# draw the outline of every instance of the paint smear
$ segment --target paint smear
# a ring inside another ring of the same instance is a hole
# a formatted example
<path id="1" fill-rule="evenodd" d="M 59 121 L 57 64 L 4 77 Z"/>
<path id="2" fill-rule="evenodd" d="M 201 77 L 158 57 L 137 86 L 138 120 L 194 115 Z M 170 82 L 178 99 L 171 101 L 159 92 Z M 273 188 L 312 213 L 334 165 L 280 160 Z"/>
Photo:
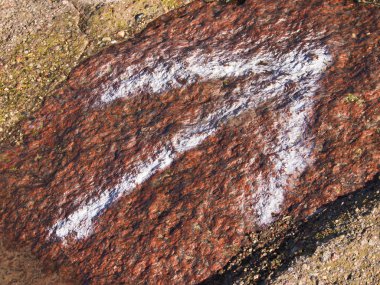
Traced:
<path id="1" fill-rule="evenodd" d="M 257 178 L 254 199 L 258 200 L 255 209 L 258 216 L 258 223 L 267 224 L 273 220 L 272 215 L 279 212 L 284 199 L 284 189 L 293 187 L 291 181 L 298 177 L 311 162 L 310 158 L 312 147 L 308 140 L 299 135 L 304 135 L 313 105 L 313 96 L 318 88 L 317 82 L 332 60 L 326 48 L 308 44 L 281 56 L 271 53 L 262 54 L 249 58 L 247 51 L 240 50 L 233 53 L 220 51 L 205 55 L 201 55 L 196 52 L 180 59 L 176 58 L 155 65 L 149 69 L 139 66 L 130 66 L 119 79 L 119 83 L 106 90 L 101 98 L 102 103 L 108 103 L 119 98 L 127 98 L 141 92 L 157 93 L 195 83 L 217 79 L 245 77 L 251 74 L 259 74 L 258 79 L 243 83 L 237 86 L 230 95 L 228 102 L 222 102 L 205 118 L 198 118 L 191 122 L 190 127 L 185 127 L 168 141 L 156 146 L 154 154 L 150 157 L 127 166 L 128 172 L 122 177 L 117 185 L 108 189 L 98 189 L 101 195 L 79 205 L 77 209 L 63 219 L 57 221 L 49 230 L 49 234 L 65 241 L 69 235 L 79 239 L 86 238 L 93 233 L 95 220 L 109 207 L 122 197 L 130 193 L 157 173 L 169 167 L 180 155 L 197 147 L 209 137 L 216 134 L 217 130 L 229 120 L 257 107 L 261 104 L 273 99 L 283 100 L 287 98 L 297 98 L 292 101 L 282 115 L 276 146 L 268 145 L 267 149 L 274 148 L 276 154 L 270 159 L 274 166 L 270 176 L 264 177 L 261 173 Z M 294 83 L 296 87 L 290 92 L 285 89 L 288 83 Z"/>

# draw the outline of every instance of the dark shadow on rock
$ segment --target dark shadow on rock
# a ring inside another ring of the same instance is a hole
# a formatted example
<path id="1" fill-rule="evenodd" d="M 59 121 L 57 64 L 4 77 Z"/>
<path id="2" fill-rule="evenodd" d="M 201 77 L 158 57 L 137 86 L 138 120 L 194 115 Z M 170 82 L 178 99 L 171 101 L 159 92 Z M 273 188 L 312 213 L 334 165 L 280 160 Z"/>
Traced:
<path id="1" fill-rule="evenodd" d="M 350 222 L 359 216 L 364 216 L 370 214 L 372 210 L 380 201 L 380 182 L 379 175 L 376 175 L 374 179 L 368 183 L 361 189 L 351 194 L 342 197 L 318 210 L 304 221 L 290 222 L 286 218 L 276 223 L 269 229 L 263 233 L 254 234 L 251 236 L 252 240 L 252 247 L 242 249 L 240 254 L 231 259 L 227 265 L 217 274 L 199 284 L 203 285 L 218 284 L 232 284 L 241 281 L 245 281 L 244 284 L 266 284 L 268 280 L 273 279 L 289 268 L 292 262 L 297 258 L 301 256 L 309 256 L 313 254 L 319 245 L 339 236 L 347 234 L 347 238 L 350 239 Z"/>

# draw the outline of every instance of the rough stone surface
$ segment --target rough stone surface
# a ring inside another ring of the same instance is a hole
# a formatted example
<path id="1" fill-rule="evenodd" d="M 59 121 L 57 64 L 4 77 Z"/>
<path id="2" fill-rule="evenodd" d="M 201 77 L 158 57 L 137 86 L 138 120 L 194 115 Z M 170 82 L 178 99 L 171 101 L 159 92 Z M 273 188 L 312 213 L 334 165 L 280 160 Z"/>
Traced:
<path id="1" fill-rule="evenodd" d="M 21 120 L 29 116 L 40 107 L 43 100 L 56 88 L 58 84 L 65 80 L 72 69 L 77 66 L 79 61 L 114 43 L 123 41 L 144 28 L 147 23 L 171 9 L 183 5 L 187 1 L 175 0 L 143 0 L 139 1 L 125 0 L 106 1 L 102 0 L 65 0 L 61 1 L 49 0 L 1 0 L 0 6 L 0 142 L 8 138 L 22 142 L 22 135 L 14 125 Z M 144 15 L 139 21 L 135 21 L 136 15 Z M 116 35 L 121 32 L 125 33 L 123 37 Z M 110 41 L 102 41 L 103 37 Z"/>
<path id="2" fill-rule="evenodd" d="M 298 218 L 313 213 L 319 206 L 360 188 L 378 172 L 379 148 L 379 23 L 379 11 L 335 1 L 280 2 L 247 1 L 242 5 L 225 6 L 215 3 L 197 2 L 162 17 L 131 41 L 111 47 L 81 64 L 32 117 L 21 123 L 25 141 L 19 146 L 5 143 L 1 145 L 0 175 L 1 199 L 0 218 L 1 228 L 8 238 L 21 243 L 32 243 L 35 253 L 47 261 L 53 261 L 64 271 L 76 273 L 81 280 L 96 284 L 123 283 L 193 283 L 203 280 L 222 267 L 247 242 L 246 233 L 266 227 L 280 215 L 289 214 Z"/>
<path id="3" fill-rule="evenodd" d="M 273 223 L 266 230 L 249 234 L 251 243 L 230 260 L 226 266 L 216 274 L 201 283 L 209 285 L 250 284 L 374 284 L 380 283 L 379 256 L 380 233 L 379 229 L 380 181 L 378 176 L 363 188 L 351 194 L 339 198 L 320 209 L 305 220 L 295 220 L 288 216 L 282 218 Z M 372 242 L 368 243 L 369 238 Z"/>
<path id="4" fill-rule="evenodd" d="M 269 283 L 279 285 L 304 284 L 340 284 L 379 284 L 380 280 L 380 222 L 379 218 L 380 214 L 380 206 L 378 205 L 368 215 L 356 217 L 356 219 L 350 223 L 350 228 L 346 229 L 346 233 L 320 246 L 312 256 L 305 256 L 297 260 L 282 274 L 274 281 Z"/>
<path id="5" fill-rule="evenodd" d="M 22 133 L 16 128 L 11 127 L 21 119 L 33 113 L 40 105 L 43 100 L 55 86 L 65 79 L 70 70 L 78 64 L 78 60 L 94 53 L 100 49 L 117 41 L 122 41 L 128 38 L 145 27 L 148 22 L 167 11 L 185 3 L 177 0 L 170 1 L 152 0 L 142 1 L 120 0 L 116 1 L 90 0 L 57 1 L 45 0 L 1 0 L 0 6 L 0 141 L 11 138 L 18 142 L 22 142 Z M 57 283 L 61 278 L 54 273 L 46 272 L 45 268 L 30 253 L 29 246 L 21 248 L 0 241 L 0 284 L 46 284 Z M 105 36 L 110 36 L 112 41 L 105 43 L 98 40 Z M 137 14 L 145 15 L 138 23 L 134 20 Z M 114 33 L 123 34 L 116 37 Z"/>

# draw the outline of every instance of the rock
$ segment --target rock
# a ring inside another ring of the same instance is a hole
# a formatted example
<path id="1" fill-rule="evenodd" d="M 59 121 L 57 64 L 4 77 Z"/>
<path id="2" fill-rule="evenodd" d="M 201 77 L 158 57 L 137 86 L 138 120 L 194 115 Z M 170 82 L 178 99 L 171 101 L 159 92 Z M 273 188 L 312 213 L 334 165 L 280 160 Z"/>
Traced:
<path id="1" fill-rule="evenodd" d="M 272 2 L 252 0 L 236 6 L 197 2 L 159 18 L 133 40 L 113 46 L 85 61 L 71 74 L 69 79 L 46 100 L 42 108 L 22 123 L 23 144 L 4 143 L 0 146 L 1 230 L 7 238 L 21 244 L 32 243 L 35 253 L 48 263 L 52 261 L 64 272 L 75 273 L 82 282 L 96 284 L 135 283 L 192 284 L 204 280 L 223 267 L 247 241 L 244 234 L 257 230 L 265 230 L 267 225 L 284 216 L 302 218 L 313 213 L 318 207 L 360 188 L 378 173 L 379 135 L 377 131 L 379 100 L 379 11 L 335 1 L 280 1 Z"/>
<path id="2" fill-rule="evenodd" d="M 143 13 L 139 13 L 135 15 L 135 20 L 136 22 L 140 22 L 144 17 L 144 14 Z"/>
<path id="3" fill-rule="evenodd" d="M 113 40 L 109 37 L 103 37 L 102 40 L 104 42 L 110 42 Z"/>
<path id="4" fill-rule="evenodd" d="M 325 262 L 329 261 L 331 259 L 332 255 L 332 254 L 329 250 L 325 250 L 327 251 L 323 252 L 322 257 L 322 261 Z"/>
<path id="5" fill-rule="evenodd" d="M 125 31 L 121 30 L 123 31 L 119 31 L 117 34 L 118 37 L 123 38 L 124 38 L 126 34 L 125 35 Z"/>

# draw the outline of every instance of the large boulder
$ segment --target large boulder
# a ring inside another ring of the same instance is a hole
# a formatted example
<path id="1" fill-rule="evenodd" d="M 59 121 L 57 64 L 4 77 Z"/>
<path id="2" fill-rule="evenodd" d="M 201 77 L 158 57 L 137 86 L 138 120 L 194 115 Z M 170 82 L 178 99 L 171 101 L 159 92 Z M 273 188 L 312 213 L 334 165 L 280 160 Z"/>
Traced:
<path id="1" fill-rule="evenodd" d="M 34 252 L 45 261 L 53 261 L 61 270 L 75 273 L 81 281 L 93 284 L 192 284 L 203 280 L 218 270 L 247 243 L 246 233 L 262 229 L 283 215 L 302 218 L 313 213 L 319 207 L 343 195 L 359 189 L 379 172 L 380 31 L 379 26 L 380 10 L 355 5 L 346 1 L 283 1 L 247 0 L 242 4 L 225 5 L 198 1 L 161 17 L 132 40 L 110 47 L 77 67 L 66 82 L 47 99 L 41 109 L 20 125 L 24 134 L 23 145 L 1 144 L 0 177 L 0 221 L 3 237 L 21 244 L 32 244 Z"/>

